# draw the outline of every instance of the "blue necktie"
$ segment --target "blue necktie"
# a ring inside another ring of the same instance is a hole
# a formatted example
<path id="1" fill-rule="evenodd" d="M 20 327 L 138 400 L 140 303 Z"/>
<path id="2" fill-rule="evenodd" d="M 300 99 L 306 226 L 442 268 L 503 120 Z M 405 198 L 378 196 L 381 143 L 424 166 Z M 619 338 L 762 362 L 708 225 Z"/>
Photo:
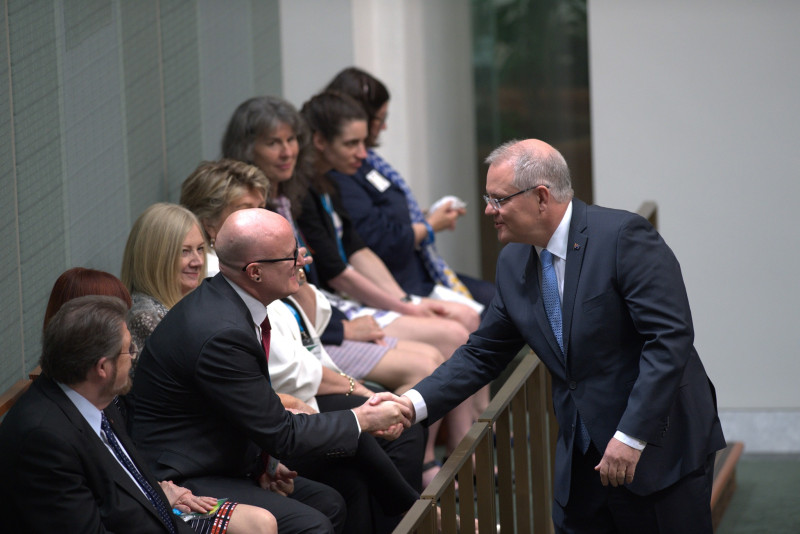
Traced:
<path id="1" fill-rule="evenodd" d="M 557 278 L 553 263 L 553 255 L 547 250 L 543 248 L 540 254 L 540 259 L 542 266 L 542 297 L 547 317 L 562 353 L 562 358 L 567 359 L 564 353 L 561 305 Z M 587 430 L 579 414 L 578 413 L 577 418 L 578 431 L 576 435 L 576 443 L 583 454 L 587 451 L 590 443 L 590 438 Z"/>
<path id="2" fill-rule="evenodd" d="M 136 481 L 142 490 L 172 534 L 177 534 L 171 518 L 170 513 L 166 504 L 155 491 L 125 453 L 113 432 L 107 419 L 103 412 L 101 415 L 101 429 L 116 457 L 130 473 Z"/>
<path id="3" fill-rule="evenodd" d="M 540 258 L 542 265 L 542 297 L 547 317 L 562 353 L 562 358 L 564 355 L 561 306 L 557 277 L 553 264 L 553 255 L 547 250 L 543 248 L 540 254 Z"/>

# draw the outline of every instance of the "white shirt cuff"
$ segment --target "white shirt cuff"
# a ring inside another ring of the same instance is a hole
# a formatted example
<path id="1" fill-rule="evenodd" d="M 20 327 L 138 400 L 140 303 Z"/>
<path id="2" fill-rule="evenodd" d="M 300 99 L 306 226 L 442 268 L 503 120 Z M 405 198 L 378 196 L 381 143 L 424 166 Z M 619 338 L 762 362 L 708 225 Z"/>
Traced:
<path id="1" fill-rule="evenodd" d="M 614 438 L 631 447 L 639 451 L 643 451 L 648 442 L 643 441 L 628 435 L 620 431 L 615 431 Z"/>
<path id="2" fill-rule="evenodd" d="M 358 430 L 358 435 L 360 438 L 361 431 L 360 422 L 359 424 L 358 418 L 354 410 L 351 409 L 351 413 L 354 415 L 356 422 Z"/>
<path id="3" fill-rule="evenodd" d="M 413 423 L 419 422 L 427 418 L 427 407 L 425 402 L 423 398 L 420 393 L 413 389 L 410 389 L 403 394 L 410 399 L 415 409 L 415 419 Z"/>

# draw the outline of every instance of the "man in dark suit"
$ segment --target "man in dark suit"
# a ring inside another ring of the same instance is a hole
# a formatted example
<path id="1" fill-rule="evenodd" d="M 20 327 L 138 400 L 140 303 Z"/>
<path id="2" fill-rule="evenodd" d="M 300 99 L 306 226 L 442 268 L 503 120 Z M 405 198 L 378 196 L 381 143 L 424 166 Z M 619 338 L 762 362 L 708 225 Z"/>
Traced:
<path id="1" fill-rule="evenodd" d="M 280 532 L 328 532 L 344 528 L 344 511 L 340 495 L 326 486 L 298 476 L 289 498 L 264 490 L 272 482 L 288 483 L 294 476 L 281 464 L 264 478 L 264 454 L 284 460 L 320 458 L 337 459 L 355 455 L 367 437 L 359 434 L 393 428 L 397 432 L 403 428 L 400 423 L 411 415 L 409 409 L 390 401 L 384 411 L 368 404 L 349 410 L 310 415 L 288 413 L 270 386 L 267 362 L 269 335 L 266 305 L 298 291 L 297 271 L 304 265 L 304 249 L 299 250 L 289 223 L 282 216 L 262 209 L 247 209 L 230 214 L 219 231 L 215 242 L 221 273 L 207 280 L 170 310 L 147 341 L 136 369 L 133 391 L 136 406 L 131 434 L 157 476 L 171 479 L 197 493 L 223 495 L 240 502 L 264 507 L 275 515 Z M 407 509 L 417 495 L 407 485 L 394 496 L 394 504 Z M 342 482 L 356 485 L 358 475 Z M 348 522 L 358 520 L 357 514 L 349 514 Z M 381 398 L 397 398 L 383 393 Z"/>
<path id="2" fill-rule="evenodd" d="M 53 318 L 45 332 L 41 360 L 42 374 L 14 406 L 0 426 L 0 510 L 4 527 L 9 532 L 74 532 L 163 533 L 194 532 L 185 523 L 176 520 L 169 502 L 128 438 L 112 401 L 116 394 L 124 394 L 130 387 L 129 373 L 133 356 L 130 336 L 125 323 L 127 308 L 121 300 L 111 297 L 89 296 L 68 301 Z M 143 479 L 139 480 L 115 455 L 106 432 L 111 432 Z M 103 430 L 107 420 L 111 430 Z"/>
<path id="3" fill-rule="evenodd" d="M 710 498 L 714 453 L 725 445 L 718 417 L 714 389 L 693 346 L 694 331 L 687 297 L 678 262 L 669 248 L 648 221 L 632 213 L 588 205 L 574 198 L 568 168 L 560 153 L 541 140 L 506 143 L 487 158 L 486 214 L 492 216 L 500 241 L 506 244 L 497 263 L 496 296 L 480 327 L 448 362 L 402 397 L 419 419 L 435 420 L 500 373 L 526 342 L 551 371 L 554 407 L 559 425 L 556 455 L 553 519 L 558 533 L 711 533 Z"/>

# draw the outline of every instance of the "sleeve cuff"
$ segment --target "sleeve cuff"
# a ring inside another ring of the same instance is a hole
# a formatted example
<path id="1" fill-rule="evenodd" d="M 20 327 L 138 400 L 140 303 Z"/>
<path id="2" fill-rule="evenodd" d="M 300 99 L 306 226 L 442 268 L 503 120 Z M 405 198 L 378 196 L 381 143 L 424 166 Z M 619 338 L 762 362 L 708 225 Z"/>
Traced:
<path id="1" fill-rule="evenodd" d="M 618 430 L 614 433 L 614 438 L 631 447 L 642 452 L 648 443 L 638 439 L 628 435 Z"/>
<path id="2" fill-rule="evenodd" d="M 417 423 L 427 418 L 427 407 L 425 402 L 423 398 L 419 392 L 413 389 L 410 389 L 403 394 L 410 399 L 414 407 L 415 411 L 415 418 L 414 423 Z"/>
<path id="3" fill-rule="evenodd" d="M 360 437 L 361 431 L 360 423 L 358 422 L 358 418 L 354 410 L 350 409 L 352 410 L 350 410 L 353 415 L 355 419 L 358 431 L 358 437 Z"/>

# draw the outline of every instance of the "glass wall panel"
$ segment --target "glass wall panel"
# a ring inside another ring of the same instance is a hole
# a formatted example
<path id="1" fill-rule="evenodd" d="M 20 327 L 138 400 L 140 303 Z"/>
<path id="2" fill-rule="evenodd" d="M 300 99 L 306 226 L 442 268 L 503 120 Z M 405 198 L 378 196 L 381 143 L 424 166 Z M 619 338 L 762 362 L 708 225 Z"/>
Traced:
<path id="1" fill-rule="evenodd" d="M 482 161 L 497 145 L 512 139 L 537 138 L 546 141 L 561 151 L 570 166 L 576 196 L 587 202 L 592 203 L 591 146 L 586 0 L 473 0 L 473 50 L 480 175 L 485 177 L 486 167 Z M 491 225 L 485 222 L 481 225 L 483 274 L 486 279 L 493 279 L 496 258 L 501 246 Z"/>

